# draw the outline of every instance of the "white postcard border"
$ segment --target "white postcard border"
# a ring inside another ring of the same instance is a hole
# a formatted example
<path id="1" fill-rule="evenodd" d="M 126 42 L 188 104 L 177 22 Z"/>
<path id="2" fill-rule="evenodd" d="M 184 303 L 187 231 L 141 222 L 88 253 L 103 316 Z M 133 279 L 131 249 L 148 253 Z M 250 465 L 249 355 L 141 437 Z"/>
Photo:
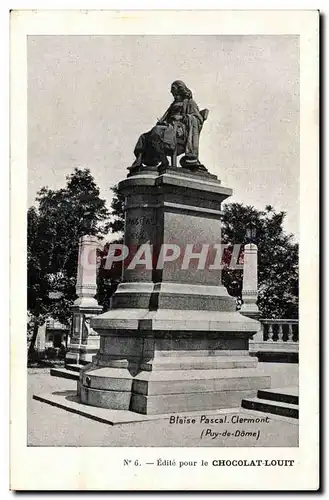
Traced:
<path id="1" fill-rule="evenodd" d="M 83 489 L 96 490 L 168 490 L 250 490 L 291 490 L 314 489 L 318 487 L 319 462 L 318 437 L 319 374 L 318 265 L 319 148 L 318 103 L 319 84 L 318 33 L 318 11 L 161 11 L 87 11 L 13 11 L 11 22 L 11 271 L 11 488 L 30 490 Z M 26 196 L 27 176 L 26 161 L 27 141 L 26 34 L 107 34 L 120 34 L 300 34 L 301 100 L 300 144 L 301 169 L 300 174 L 300 414 L 300 448 L 32 448 L 26 446 Z M 123 469 L 123 458 L 142 458 L 147 461 L 158 458 L 207 460 L 210 464 L 214 459 L 287 459 L 296 461 L 293 467 L 260 468 L 256 467 L 200 467 L 196 469 L 158 468 Z"/>

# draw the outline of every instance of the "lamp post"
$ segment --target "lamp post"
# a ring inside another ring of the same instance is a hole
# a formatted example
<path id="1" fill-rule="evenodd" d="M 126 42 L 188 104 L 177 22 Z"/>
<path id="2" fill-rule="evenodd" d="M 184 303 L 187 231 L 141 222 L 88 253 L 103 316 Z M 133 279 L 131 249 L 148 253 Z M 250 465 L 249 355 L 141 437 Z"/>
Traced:
<path id="1" fill-rule="evenodd" d="M 255 243 L 256 239 L 257 232 L 255 224 L 251 222 L 247 227 L 246 230 L 246 237 L 247 243 Z"/>

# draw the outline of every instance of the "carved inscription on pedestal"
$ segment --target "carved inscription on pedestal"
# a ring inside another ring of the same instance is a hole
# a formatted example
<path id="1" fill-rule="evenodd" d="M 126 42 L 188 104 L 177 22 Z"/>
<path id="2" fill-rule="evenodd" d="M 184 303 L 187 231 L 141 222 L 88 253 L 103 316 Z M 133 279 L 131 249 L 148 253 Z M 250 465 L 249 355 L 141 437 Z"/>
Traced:
<path id="1" fill-rule="evenodd" d="M 126 227 L 129 228 L 129 233 L 130 241 L 137 245 L 144 243 L 150 240 L 152 240 L 152 236 L 154 229 L 156 225 L 156 217 L 144 216 L 136 217 L 128 216 L 126 220 Z"/>

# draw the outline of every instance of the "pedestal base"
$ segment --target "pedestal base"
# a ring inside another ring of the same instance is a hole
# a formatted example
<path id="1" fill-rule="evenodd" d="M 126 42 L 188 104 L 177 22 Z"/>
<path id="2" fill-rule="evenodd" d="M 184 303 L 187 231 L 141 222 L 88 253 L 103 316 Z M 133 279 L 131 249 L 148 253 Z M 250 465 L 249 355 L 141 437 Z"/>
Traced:
<path id="1" fill-rule="evenodd" d="M 73 306 L 71 306 L 73 326 L 73 332 L 65 358 L 66 365 L 71 364 L 86 364 L 91 363 L 93 358 L 99 349 L 100 339 L 98 334 L 91 328 L 90 323 L 92 317 L 101 313 L 102 309 L 94 299 L 88 299 L 86 303 L 85 298 L 79 298 Z"/>
<path id="2" fill-rule="evenodd" d="M 249 356 L 248 349 L 249 338 L 254 334 L 258 327 L 258 323 L 242 316 L 238 312 L 190 311 L 170 310 L 149 311 L 132 309 L 126 310 L 121 309 L 110 311 L 93 319 L 92 324 L 100 333 L 100 349 L 92 364 L 82 370 L 78 389 L 82 403 L 104 408 L 128 410 L 144 414 L 154 414 L 236 407 L 240 405 L 242 398 L 255 397 L 258 389 L 270 388 L 270 378 L 257 374 L 257 359 Z"/>
<path id="3" fill-rule="evenodd" d="M 91 363 L 94 357 L 97 353 L 99 349 L 100 340 L 99 336 L 94 336 L 88 340 L 87 344 L 80 344 L 70 343 L 69 350 L 65 357 L 65 361 L 66 365 L 69 364 L 87 364 Z"/>

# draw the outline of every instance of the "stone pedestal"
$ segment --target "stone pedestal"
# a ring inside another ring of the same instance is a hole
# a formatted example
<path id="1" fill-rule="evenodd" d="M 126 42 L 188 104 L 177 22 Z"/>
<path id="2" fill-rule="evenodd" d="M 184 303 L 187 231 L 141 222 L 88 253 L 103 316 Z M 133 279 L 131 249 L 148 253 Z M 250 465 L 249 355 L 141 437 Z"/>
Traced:
<path id="1" fill-rule="evenodd" d="M 257 359 L 249 356 L 248 349 L 249 338 L 258 330 L 258 322 L 243 316 L 236 310 L 235 301 L 221 284 L 220 251 L 216 261 L 216 249 L 221 245 L 221 204 L 233 191 L 222 186 L 217 178 L 207 173 L 191 173 L 181 168 L 162 171 L 155 168 L 145 168 L 120 183 L 119 188 L 126 198 L 125 244 L 135 253 L 144 245 L 144 254 L 139 253 L 140 261 L 151 262 L 147 243 L 152 244 L 151 266 L 124 266 L 123 281 L 112 298 L 112 310 L 91 319 L 91 326 L 100 334 L 100 349 L 91 365 L 81 371 L 78 392 L 83 403 L 106 408 L 129 410 L 146 414 L 154 414 L 223 408 L 240 406 L 242 397 L 256 396 L 257 389 L 269 387 L 269 377 L 260 376 L 256 371 Z M 163 254 L 163 244 L 168 244 L 167 250 Z M 170 247 L 176 258 L 170 258 Z"/>
<path id="2" fill-rule="evenodd" d="M 97 278 L 96 252 L 98 240 L 95 236 L 85 235 L 80 238 L 79 244 L 78 265 L 76 292 L 78 297 L 71 307 L 72 315 L 72 332 L 68 351 L 66 355 L 66 364 L 86 364 L 91 362 L 93 357 L 99 351 L 99 336 L 90 325 L 90 321 L 93 316 L 101 313 L 102 309 L 98 304 L 95 297 L 97 290 L 97 286 L 96 282 Z"/>
<path id="3" fill-rule="evenodd" d="M 76 305 L 71 306 L 73 327 L 72 335 L 70 340 L 69 349 L 66 355 L 66 364 L 85 364 L 90 363 L 99 350 L 100 340 L 98 333 L 90 326 L 90 321 L 93 316 L 100 314 L 102 310 L 102 306 L 86 307 Z"/>

